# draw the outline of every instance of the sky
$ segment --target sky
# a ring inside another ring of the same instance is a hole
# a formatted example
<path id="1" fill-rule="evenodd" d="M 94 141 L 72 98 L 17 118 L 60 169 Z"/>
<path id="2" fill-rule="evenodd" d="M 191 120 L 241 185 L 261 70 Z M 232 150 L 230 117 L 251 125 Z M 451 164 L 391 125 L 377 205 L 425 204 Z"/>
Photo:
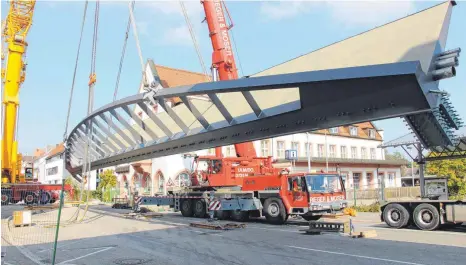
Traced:
<path id="1" fill-rule="evenodd" d="M 384 2 L 332 1 L 317 2 L 313 1 L 227 1 L 227 6 L 234 23 L 232 34 L 237 51 L 236 55 L 237 63 L 240 67 L 240 75 L 250 75 L 298 56 L 437 4 L 444 1 L 388 1 Z M 47 145 L 55 145 L 63 140 L 69 98 L 85 1 L 37 1 L 32 26 L 28 38 L 26 80 L 20 90 L 19 138 L 19 150 L 24 155 Z M 152 58 L 156 64 L 198 72 L 203 72 L 178 1 L 136 1 L 134 14 L 137 25 L 143 59 Z M 101 1 L 100 8 L 96 61 L 97 82 L 95 88 L 94 110 L 112 101 L 129 13 L 127 1 Z M 90 71 L 95 2 L 89 2 L 77 73 L 68 133 L 87 113 L 88 78 Z M 117 99 L 136 94 L 139 88 L 141 68 L 134 37 L 130 31 Z M 211 46 L 206 24 L 201 22 L 204 17 L 200 1 L 184 1 L 205 63 L 209 66 L 211 58 Z M 461 116 L 466 120 L 466 88 L 466 70 L 460 64 L 456 77 L 441 81 L 441 87 L 451 94 L 453 104 Z M 450 24 L 447 49 L 459 47 L 466 49 L 466 35 L 463 30 L 466 23 L 466 1 L 457 1 Z M 410 132 L 400 118 L 375 122 L 384 132 L 386 142 Z M 6 15 L 8 3 L 2 0 L 1 7 L 2 20 Z"/>

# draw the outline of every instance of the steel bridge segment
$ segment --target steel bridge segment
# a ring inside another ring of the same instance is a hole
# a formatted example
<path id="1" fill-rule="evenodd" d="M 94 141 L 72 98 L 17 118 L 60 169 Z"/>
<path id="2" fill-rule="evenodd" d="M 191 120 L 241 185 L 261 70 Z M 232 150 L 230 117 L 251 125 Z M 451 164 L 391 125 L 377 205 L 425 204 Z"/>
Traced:
<path id="1" fill-rule="evenodd" d="M 168 128 L 155 128 L 161 137 L 145 143 L 134 143 L 116 153 L 97 156 L 92 159 L 92 170 L 145 159 L 187 152 L 219 146 L 336 126 L 347 125 L 366 121 L 382 119 L 429 111 L 431 107 L 426 97 L 420 81 L 426 77 L 417 61 L 395 63 L 296 73 L 258 77 L 178 87 L 140 94 L 120 100 L 96 110 L 77 125 L 69 135 L 78 135 L 77 128 L 91 120 L 122 107 L 136 105 L 140 106 L 149 117 L 145 122 L 154 121 L 155 124 L 163 124 Z M 214 122 L 210 121 L 206 111 L 204 117 L 210 124 L 206 130 L 191 111 L 183 104 L 175 107 L 165 106 L 169 113 L 164 112 L 155 114 L 148 106 L 149 102 L 148 97 L 152 97 L 159 102 L 175 97 L 186 97 L 205 94 L 214 99 L 213 106 L 219 106 L 219 110 L 214 107 L 222 119 Z M 260 111 L 252 109 L 247 113 L 233 114 L 234 109 L 215 104 L 216 96 L 223 102 L 235 93 L 249 92 L 258 106 L 267 106 L 267 102 L 272 100 L 274 94 L 287 89 L 296 89 L 297 98 L 289 102 L 280 102 L 274 106 L 262 107 Z M 188 126 L 189 130 L 186 134 L 181 127 L 175 132 L 176 125 L 175 116 L 169 114 L 174 112 L 179 118 L 178 123 L 188 120 L 187 116 L 196 121 L 196 125 Z M 81 164 L 74 164 L 67 155 L 66 160 L 68 171 L 73 174 L 81 173 L 82 168 Z M 131 135 L 128 127 L 116 132 L 120 138 Z M 265 100 L 259 101 L 258 95 L 266 95 Z M 67 152 L 74 152 L 67 142 Z M 170 135 L 162 136 L 163 131 L 169 131 Z M 183 107 L 187 112 L 179 111 Z"/>

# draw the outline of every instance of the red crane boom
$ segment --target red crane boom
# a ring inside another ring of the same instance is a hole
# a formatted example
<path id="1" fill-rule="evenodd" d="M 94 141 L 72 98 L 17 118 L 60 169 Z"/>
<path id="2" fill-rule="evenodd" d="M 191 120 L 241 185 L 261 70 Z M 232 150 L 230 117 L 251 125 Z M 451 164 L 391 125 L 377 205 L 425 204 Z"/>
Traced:
<path id="1" fill-rule="evenodd" d="M 217 0 L 206 0 L 201 1 L 206 15 L 205 19 L 207 23 L 213 48 L 212 60 L 213 77 L 215 81 L 218 73 L 219 80 L 231 80 L 238 79 L 238 74 L 229 34 L 229 30 L 234 25 L 228 23 L 223 10 L 224 6 L 223 1 Z M 246 143 L 235 144 L 235 150 L 238 157 L 257 157 L 256 151 L 252 142 L 244 142 Z M 216 147 L 215 152 L 217 157 L 221 157 L 223 156 L 221 147 Z"/>

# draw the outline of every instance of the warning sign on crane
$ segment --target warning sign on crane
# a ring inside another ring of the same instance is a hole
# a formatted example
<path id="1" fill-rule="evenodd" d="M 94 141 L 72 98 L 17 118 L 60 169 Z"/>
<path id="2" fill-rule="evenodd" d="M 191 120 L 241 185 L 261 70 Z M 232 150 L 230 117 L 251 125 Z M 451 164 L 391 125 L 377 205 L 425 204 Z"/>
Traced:
<path id="1" fill-rule="evenodd" d="M 293 150 L 294 149 L 290 150 L 285 150 L 285 156 L 286 160 L 293 160 L 293 161 L 298 159 L 298 155 L 297 150 Z"/>

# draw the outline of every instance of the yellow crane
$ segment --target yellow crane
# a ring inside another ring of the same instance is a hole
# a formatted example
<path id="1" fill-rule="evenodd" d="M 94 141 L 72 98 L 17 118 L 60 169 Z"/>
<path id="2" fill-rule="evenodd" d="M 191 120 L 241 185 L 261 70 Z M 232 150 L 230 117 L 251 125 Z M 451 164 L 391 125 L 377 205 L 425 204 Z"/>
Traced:
<path id="1" fill-rule="evenodd" d="M 3 102 L 2 116 L 3 122 L 2 149 L 1 147 L 2 157 L 2 184 L 24 182 L 24 177 L 20 177 L 21 162 L 22 158 L 17 152 L 18 148 L 17 135 L 17 123 L 19 104 L 19 93 L 20 87 L 25 79 L 25 70 L 24 55 L 27 47 L 26 38 L 32 23 L 33 14 L 36 1 L 18 0 L 12 0 L 10 4 L 8 15 L 2 23 L 2 40 L 5 45 L 6 51 L 2 53 L 2 64 L 5 58 L 7 62 L 2 65 L 2 70 L 1 74 L 2 78 Z"/>

